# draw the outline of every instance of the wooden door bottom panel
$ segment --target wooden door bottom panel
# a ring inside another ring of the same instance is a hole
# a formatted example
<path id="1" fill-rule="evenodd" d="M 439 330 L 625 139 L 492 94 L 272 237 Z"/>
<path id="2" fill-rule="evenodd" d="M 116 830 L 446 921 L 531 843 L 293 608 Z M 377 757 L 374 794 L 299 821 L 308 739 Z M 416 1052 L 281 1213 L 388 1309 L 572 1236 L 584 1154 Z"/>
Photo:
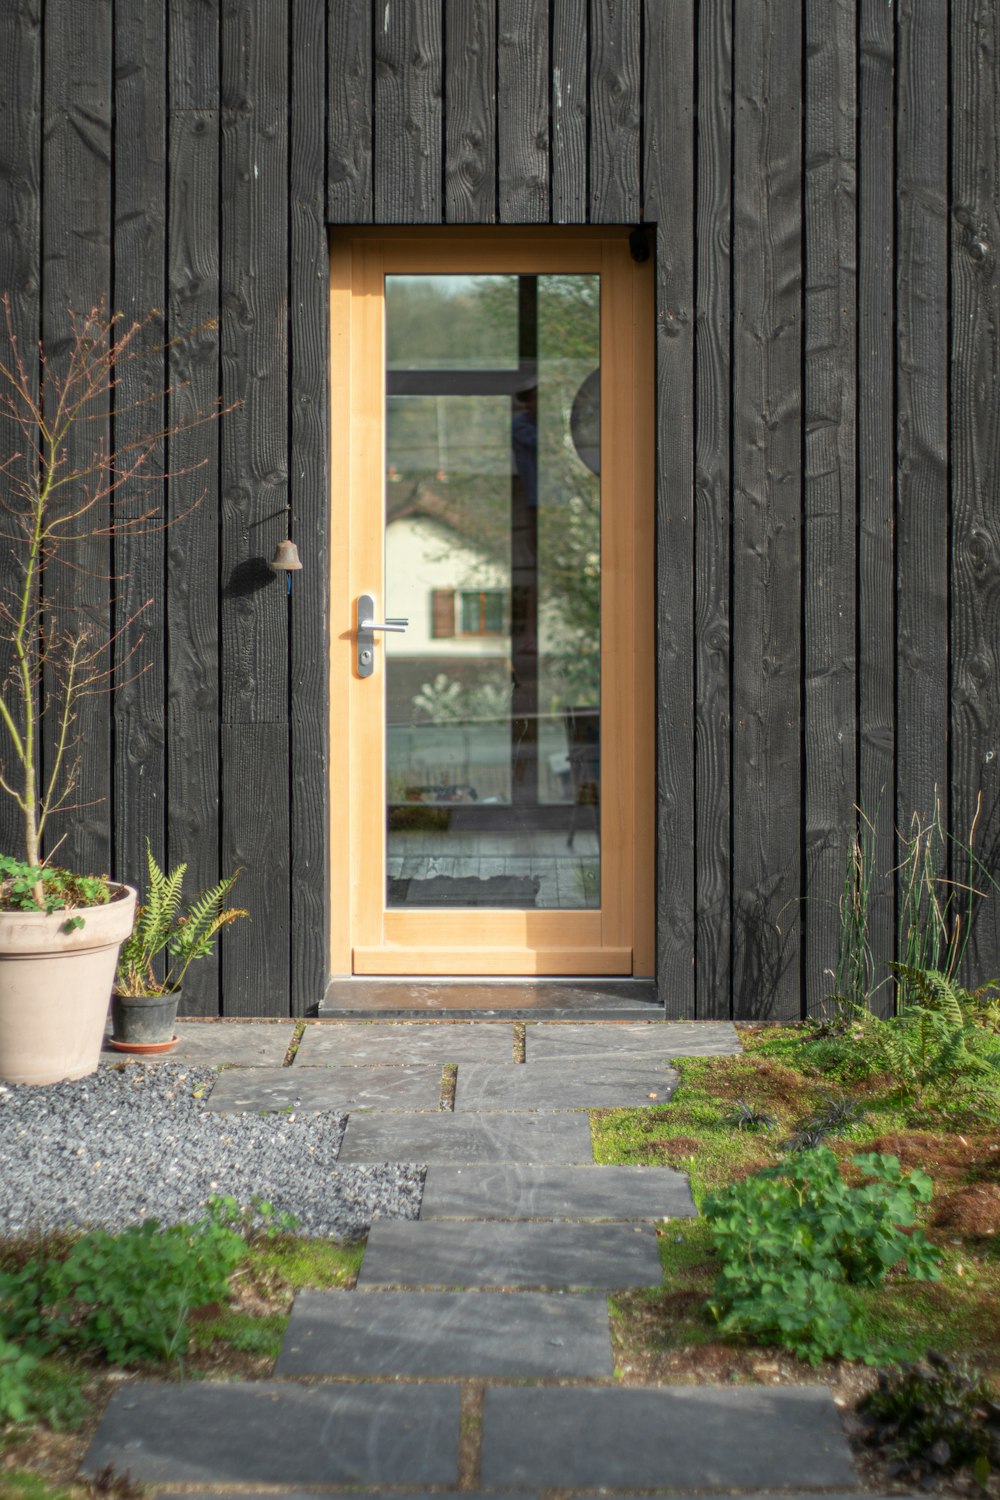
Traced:
<path id="1" fill-rule="evenodd" d="M 515 948 L 453 947 L 429 948 L 355 947 L 353 953 L 353 973 L 365 975 L 389 975 L 508 976 L 515 975 L 560 976 L 580 975 L 609 976 L 630 976 L 632 971 L 632 948 L 557 948 L 530 950 Z"/>

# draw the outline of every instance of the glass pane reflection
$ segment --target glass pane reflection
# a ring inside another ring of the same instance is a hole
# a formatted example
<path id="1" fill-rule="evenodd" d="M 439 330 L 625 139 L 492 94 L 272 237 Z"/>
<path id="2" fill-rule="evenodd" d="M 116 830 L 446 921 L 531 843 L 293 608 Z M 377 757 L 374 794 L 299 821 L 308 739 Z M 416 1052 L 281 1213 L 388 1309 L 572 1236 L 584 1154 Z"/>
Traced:
<path id="1" fill-rule="evenodd" d="M 387 277 L 386 611 L 411 619 L 407 634 L 386 636 L 388 905 L 585 908 L 600 905 L 600 493 L 599 282 L 594 276 Z M 443 330 L 427 322 L 426 307 L 452 305 L 461 279 L 462 320 Z"/>

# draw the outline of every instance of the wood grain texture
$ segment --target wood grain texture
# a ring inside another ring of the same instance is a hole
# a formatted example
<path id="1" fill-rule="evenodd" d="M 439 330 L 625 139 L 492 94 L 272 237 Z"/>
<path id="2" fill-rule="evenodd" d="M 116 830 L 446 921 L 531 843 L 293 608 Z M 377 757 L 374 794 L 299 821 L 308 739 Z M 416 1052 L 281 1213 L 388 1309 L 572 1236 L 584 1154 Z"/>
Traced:
<path id="1" fill-rule="evenodd" d="M 244 866 L 240 898 L 254 916 L 251 932 L 238 931 L 223 958 L 227 1013 L 253 1013 L 253 1006 L 266 1005 L 281 1014 L 288 1007 L 289 909 L 288 603 L 283 581 L 267 566 L 275 547 L 287 533 L 288 471 L 288 179 L 287 54 L 273 40 L 288 33 L 287 0 L 228 0 L 223 12 L 221 189 L 222 389 L 225 402 L 243 402 L 222 424 L 221 629 L 222 671 L 222 863 L 224 870 Z M 253 759 L 266 753 L 266 766 Z"/>
<path id="2" fill-rule="evenodd" d="M 225 722 L 284 722 L 287 716 L 287 599 L 268 563 L 278 542 L 287 534 L 288 469 L 287 464 L 288 378 L 287 315 L 287 85 L 284 54 L 274 47 L 274 36 L 286 33 L 286 1 L 229 0 L 223 13 L 221 182 L 222 392 L 225 404 L 240 403 L 222 426 L 222 583 L 223 715 Z"/>
<path id="3" fill-rule="evenodd" d="M 220 426 L 211 423 L 171 439 L 167 460 L 175 476 L 169 484 L 168 514 L 173 524 L 166 537 L 167 640 L 167 847 L 171 865 L 186 859 L 192 886 L 202 890 L 220 877 L 219 824 L 219 486 Z M 220 130 L 217 110 L 174 112 L 170 122 L 169 157 L 168 319 L 173 335 L 189 335 L 170 354 L 170 383 L 176 390 L 169 403 L 169 424 L 183 423 L 216 398 L 220 380 L 218 319 L 219 313 L 218 179 Z M 195 1015 L 220 1013 L 218 954 L 193 965 L 185 985 L 185 1013 Z"/>
<path id="4" fill-rule="evenodd" d="M 693 167 L 694 69 L 694 4 L 647 5 L 645 20 L 645 155 L 643 173 L 645 218 L 656 223 L 656 430 L 670 437 L 658 444 L 656 483 L 657 702 L 662 706 L 658 717 L 656 819 L 659 860 L 657 886 L 657 976 L 669 1016 L 695 1014 L 694 719 L 694 340 L 695 214 Z"/>
<path id="5" fill-rule="evenodd" d="M 951 647 L 952 820 L 957 833 L 965 836 L 973 824 L 978 794 L 983 794 L 983 814 L 975 848 L 996 878 L 1000 836 L 1000 521 L 1000 429 L 996 395 L 1000 382 L 1000 76 L 998 65 L 1000 30 L 996 8 L 989 0 L 957 0 L 952 11 L 952 96 L 954 100 L 952 150 L 952 346 L 951 379 L 952 608 Z M 1000 968 L 1000 900 L 995 893 L 981 905 L 968 961 L 968 978 L 974 983 Z"/>
<path id="6" fill-rule="evenodd" d="M 894 12 L 877 0 L 859 0 L 858 275 L 857 326 L 858 357 L 858 703 L 859 707 L 858 750 L 860 805 L 872 828 L 880 867 L 887 872 L 895 866 L 895 573 L 894 550 L 895 476 L 894 205 L 895 182 L 894 79 Z M 882 965 L 895 955 L 895 889 L 890 877 L 875 891 L 870 913 L 871 943 Z M 885 989 L 878 994 L 882 1009 L 892 999 Z"/>
<path id="7" fill-rule="evenodd" d="M 392 0 L 387 5 L 375 7 L 374 41 L 375 79 L 374 216 L 377 224 L 442 222 L 442 100 L 443 0 L 408 0 L 404 5 Z"/>
<path id="8" fill-rule="evenodd" d="M 0 10 L 0 291 L 10 297 L 12 329 L 22 351 L 29 355 L 38 341 L 40 312 L 42 98 L 42 45 L 40 0 Z M 0 795 L 0 850 L 15 851 L 23 845 L 20 814 L 11 799 Z M 23 449 L 18 429 L 0 414 L 0 454 L 6 457 Z M 19 576 L 7 546 L 0 543 L 0 590 L 16 589 Z M 5 731 L 0 752 L 0 769 L 6 773 L 9 763 Z M 0 681 L 6 679 L 10 660 L 0 645 Z M 6 345 L 6 323 L 0 313 L 0 336 L 3 340 L 5 363 L 10 352 Z"/>
<path id="9" fill-rule="evenodd" d="M 593 222 L 632 223 L 640 218 L 640 116 L 640 31 L 644 0 L 592 0 L 590 22 L 590 217 Z M 663 105 L 661 96 L 670 79 L 670 69 L 663 69 L 647 88 L 645 106 L 651 123 Z M 646 12 L 653 25 L 682 21 L 686 6 L 678 17 L 673 14 L 677 6 L 656 6 Z M 684 172 L 683 160 L 676 162 L 676 171 Z M 690 88 L 690 76 L 681 81 Z M 684 142 L 685 150 L 690 154 L 690 143 Z"/>
<path id="10" fill-rule="evenodd" d="M 370 223 L 373 211 L 373 123 L 372 106 L 373 68 L 372 11 L 371 0 L 338 0 L 327 7 L 328 77 L 327 100 L 327 218 L 331 223 Z"/>
<path id="11" fill-rule="evenodd" d="M 169 18 L 169 84 L 170 106 L 173 111 L 217 109 L 219 96 L 219 0 L 167 0 L 166 8 Z"/>
<path id="12" fill-rule="evenodd" d="M 730 0 L 713 0 L 699 7 L 697 82 L 698 94 L 696 268 L 697 279 L 695 485 L 695 773 L 696 913 L 695 960 L 696 1014 L 700 1017 L 729 1017 L 732 1003 L 731 844 L 731 642 L 730 597 L 732 499 L 731 405 L 732 115 L 732 8 Z"/>
<path id="13" fill-rule="evenodd" d="M 805 855 L 806 863 L 805 996 L 808 1009 L 815 1013 L 831 989 L 838 951 L 838 902 L 842 892 L 847 849 L 856 826 L 856 682 L 855 659 L 856 520 L 855 175 L 856 45 L 854 0 L 809 0 L 806 10 L 807 31 L 805 169 L 805 471 L 804 475 L 805 727 Z"/>
<path id="14" fill-rule="evenodd" d="M 84 316 L 110 293 L 112 56 L 113 40 L 111 0 L 98 0 L 84 9 L 70 0 L 50 0 L 45 11 L 43 198 L 43 338 L 56 366 L 68 343 L 68 308 Z M 78 870 L 106 871 L 111 868 L 111 716 L 108 695 L 100 694 L 81 701 L 75 723 L 81 773 L 69 808 L 49 826 L 48 845 L 60 839 L 59 861 Z M 89 538 L 65 547 L 66 567 L 47 577 L 46 596 L 67 608 L 59 613 L 67 625 L 88 628 L 95 647 L 108 643 L 111 554 L 107 538 Z M 76 427 L 66 443 L 69 464 L 88 460 L 110 436 L 106 404 L 104 418 Z M 53 726 L 48 724 L 45 735 L 46 766 L 52 763 Z"/>
<path id="15" fill-rule="evenodd" d="M 498 0 L 498 216 L 501 223 L 543 223 L 549 221 L 549 110 L 550 88 L 548 6 L 545 0 Z"/>
<path id="16" fill-rule="evenodd" d="M 225 1015 L 230 1016 L 271 1016 L 288 1014 L 288 977 L 290 961 L 290 891 L 286 850 L 288 841 L 288 741 L 286 725 L 255 722 L 222 726 L 220 741 L 224 792 L 222 864 L 227 871 L 239 868 L 242 872 L 237 890 L 240 904 L 250 911 L 252 920 L 237 922 L 222 935 L 220 958 Z"/>
<path id="17" fill-rule="evenodd" d="M 801 12 L 797 0 L 763 0 L 753 12 L 753 24 L 737 28 L 734 44 L 734 406 L 733 703 L 734 707 L 733 838 L 734 1001 L 737 1014 L 776 1018 L 800 1014 L 799 938 L 801 882 L 800 833 L 801 436 L 800 346 Z"/>
<path id="18" fill-rule="evenodd" d="M 496 217 L 496 13 L 495 0 L 445 0 L 445 95 L 447 102 L 445 159 L 445 220 L 450 223 L 490 224 Z"/>
<path id="19" fill-rule="evenodd" d="M 329 361 L 327 304 L 329 277 L 328 243 L 324 222 L 322 109 L 324 89 L 324 59 L 314 42 L 324 23 L 324 0 L 293 0 L 289 247 L 291 452 L 290 485 L 292 532 L 304 549 L 306 565 L 294 581 L 290 602 L 291 936 L 291 1013 L 301 1015 L 321 1001 L 328 981 L 329 883 L 327 832 L 330 794 L 328 742 L 329 708 L 328 655 L 330 514 L 328 445 Z"/>
<path id="20" fill-rule="evenodd" d="M 114 443 L 125 447 L 164 422 L 167 375 L 164 341 L 166 174 L 166 28 L 161 0 L 137 0 L 115 10 L 114 165 L 114 304 L 128 322 L 143 322 L 157 309 L 135 346 L 142 359 L 122 368 L 115 399 Z M 164 532 L 155 530 L 116 539 L 113 551 L 116 645 L 120 683 L 113 700 L 114 732 L 113 796 L 116 867 L 137 885 L 145 879 L 147 839 L 161 864 L 165 857 L 165 661 Z M 154 510 L 163 515 L 165 454 L 161 443 L 147 462 L 150 479 L 129 484 L 116 498 L 115 515 L 124 522 Z"/>
<path id="21" fill-rule="evenodd" d="M 936 793 L 947 800 L 948 646 L 948 475 L 947 471 L 948 301 L 947 17 L 944 8 L 901 0 L 898 9 L 897 143 L 897 517 L 897 821 L 906 829 L 914 812 L 930 817 Z"/>
<path id="22" fill-rule="evenodd" d="M 587 222 L 589 204 L 588 149 L 589 76 L 588 72 L 589 22 L 588 6 L 581 0 L 553 0 L 551 31 L 551 218 L 554 223 L 578 224 Z"/>

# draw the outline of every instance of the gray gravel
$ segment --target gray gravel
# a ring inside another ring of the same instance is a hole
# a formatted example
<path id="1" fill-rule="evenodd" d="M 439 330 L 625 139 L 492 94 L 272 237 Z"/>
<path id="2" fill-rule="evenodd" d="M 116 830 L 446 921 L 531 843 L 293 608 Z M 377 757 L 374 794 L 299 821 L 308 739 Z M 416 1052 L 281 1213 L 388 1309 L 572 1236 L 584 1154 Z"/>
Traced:
<path id="1" fill-rule="evenodd" d="M 417 1218 L 422 1190 L 423 1170 L 397 1164 L 335 1165 L 347 1118 L 341 1114 L 266 1115 L 213 1114 L 203 1106 L 216 1077 L 214 1070 L 166 1063 L 151 1067 L 133 1064 L 103 1068 L 85 1079 L 43 1087 L 0 1085 L 0 1236 L 9 1237 L 68 1228 L 101 1227 L 116 1231 L 150 1217 L 167 1224 L 192 1220 L 212 1194 L 230 1195 L 246 1206 L 255 1194 L 296 1217 L 300 1235 L 352 1238 L 366 1231 L 374 1217 Z"/>

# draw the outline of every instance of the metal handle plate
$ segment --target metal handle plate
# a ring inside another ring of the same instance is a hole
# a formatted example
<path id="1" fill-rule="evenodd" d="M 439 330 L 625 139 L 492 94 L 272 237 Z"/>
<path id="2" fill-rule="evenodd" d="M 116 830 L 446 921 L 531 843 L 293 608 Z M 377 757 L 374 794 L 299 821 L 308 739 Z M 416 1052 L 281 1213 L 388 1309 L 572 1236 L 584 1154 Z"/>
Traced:
<path id="1" fill-rule="evenodd" d="M 375 605 L 373 596 L 369 594 L 361 594 L 357 602 L 357 667 L 358 675 L 364 678 L 372 675 L 374 668 L 374 632 L 379 632 L 403 633 L 409 624 L 409 619 L 398 617 L 389 617 L 383 622 L 377 622 L 374 617 Z"/>

